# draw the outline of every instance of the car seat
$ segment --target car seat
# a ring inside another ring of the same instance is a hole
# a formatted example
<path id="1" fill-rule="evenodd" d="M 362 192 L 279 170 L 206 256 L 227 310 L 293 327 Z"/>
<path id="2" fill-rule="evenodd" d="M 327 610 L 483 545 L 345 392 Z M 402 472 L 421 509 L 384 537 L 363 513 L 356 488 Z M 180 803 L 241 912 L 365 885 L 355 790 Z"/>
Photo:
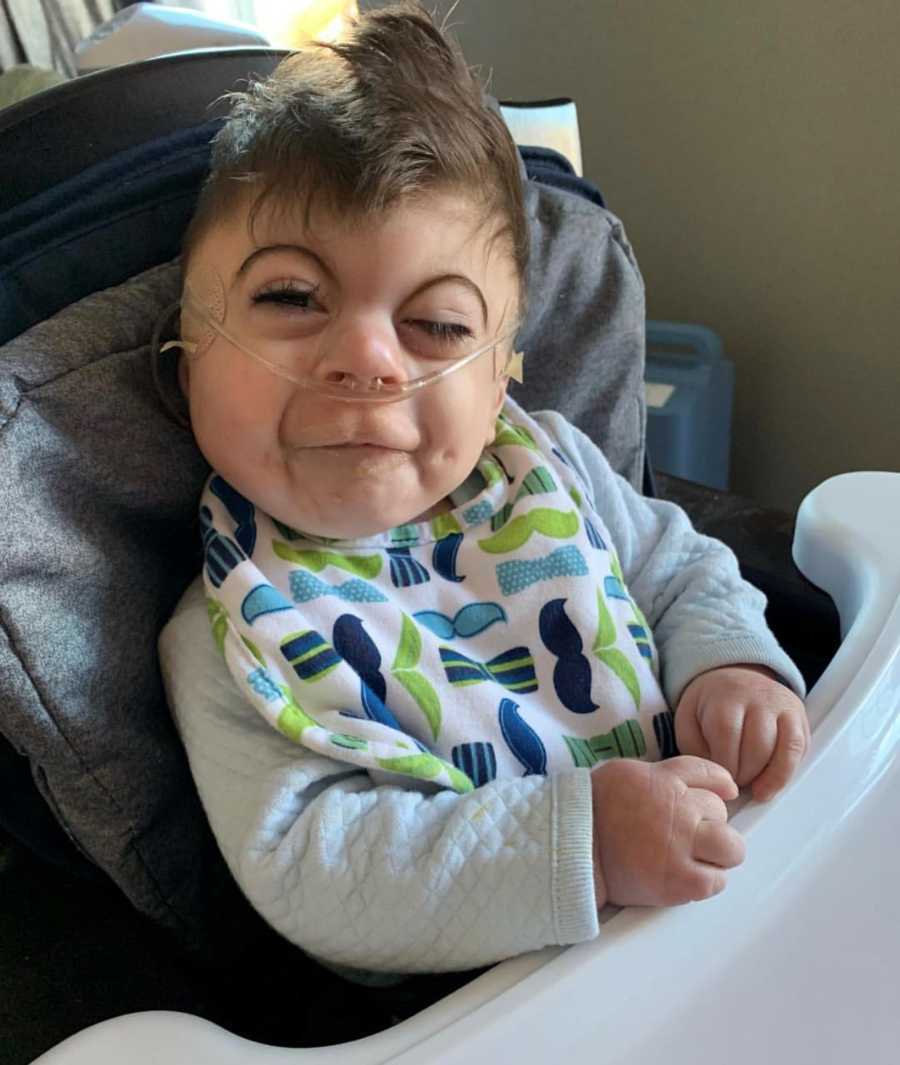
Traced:
<path id="1" fill-rule="evenodd" d="M 207 470 L 188 435 L 168 419 L 154 387 L 147 354 L 152 323 L 178 292 L 175 256 L 207 163 L 209 141 L 223 118 L 218 98 L 244 76 L 268 74 L 282 55 L 271 50 L 245 48 L 174 55 L 94 74 L 34 96 L 0 114 L 0 154 L 13 164 L 0 191 L 0 485 L 7 521 L 1 596 L 4 631 L 0 659 L 0 760 L 5 786 L 0 802 L 0 826 L 47 859 L 93 879 L 113 880 L 144 915 L 166 930 L 174 946 L 209 966 L 232 963 L 272 940 L 232 884 L 210 836 L 164 703 L 155 662 L 155 635 L 199 565 L 199 554 L 189 549 L 194 500 Z M 563 373 L 527 372 L 520 403 L 560 409 L 602 445 L 615 468 L 635 485 L 654 491 L 643 444 L 643 284 L 621 223 L 605 209 L 602 195 L 553 149 L 523 146 L 522 155 L 533 234 L 533 265 L 544 293 L 565 294 L 563 301 L 532 292 L 523 338 L 524 349 L 554 355 Z M 818 644 L 804 665 L 808 682 L 820 675 L 840 642 L 830 601 L 772 559 L 785 549 L 785 528 L 773 544 L 750 545 L 748 515 L 763 516 L 761 507 L 665 479 L 702 517 L 701 528 L 743 536 L 746 574 L 770 594 L 770 621 L 790 653 L 793 630 L 812 632 Z M 385 995 L 386 1010 L 410 1011 Z M 519 960 L 508 972 L 524 972 L 532 962 Z M 432 984 L 443 993 L 454 981 Z"/>

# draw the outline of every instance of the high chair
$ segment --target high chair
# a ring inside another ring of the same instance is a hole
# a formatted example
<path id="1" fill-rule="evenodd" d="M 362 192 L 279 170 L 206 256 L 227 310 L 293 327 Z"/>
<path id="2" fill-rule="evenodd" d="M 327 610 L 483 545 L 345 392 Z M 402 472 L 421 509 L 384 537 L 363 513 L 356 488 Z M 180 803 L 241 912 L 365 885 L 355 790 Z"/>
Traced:
<path id="1" fill-rule="evenodd" d="M 516 398 L 530 408 L 555 407 L 590 434 L 633 486 L 682 502 L 699 527 L 734 546 L 746 575 L 770 595 L 769 622 L 808 680 L 812 748 L 787 791 L 765 807 L 741 797 L 732 804 L 733 825 L 746 837 L 750 856 L 723 894 L 700 905 L 653 911 L 607 907 L 595 942 L 520 956 L 479 973 L 422 982 L 366 1000 L 383 1005 L 381 1020 L 353 1042 L 319 1031 L 331 1045 L 297 1049 L 287 1017 L 268 1030 L 248 1016 L 259 1002 L 214 1013 L 220 1023 L 161 1007 L 58 1033 L 39 1060 L 53 1065 L 229 1062 L 472 1063 L 508 1056 L 523 1062 L 686 1063 L 837 1060 L 893 1061 L 899 1030 L 892 962 L 900 947 L 900 860 L 892 843 L 900 834 L 900 605 L 900 473 L 841 473 L 813 490 L 792 522 L 748 502 L 650 473 L 643 447 L 643 284 L 621 224 L 582 177 L 574 104 L 560 103 L 564 123 L 504 103 L 503 111 L 521 146 L 540 291 L 534 291 L 522 336 L 523 349 L 554 355 L 562 373 L 529 372 Z M 0 155 L 8 165 L 0 194 L 0 489 L 4 518 L 0 662 L 0 827 L 45 860 L 48 893 L 60 869 L 126 895 L 139 922 L 156 929 L 194 969 L 198 986 L 241 971 L 247 986 L 264 981 L 269 952 L 296 959 L 298 984 L 282 1001 L 298 1010 L 331 978 L 275 939 L 235 889 L 209 832 L 163 700 L 154 638 L 199 566 L 199 540 L 190 533 L 205 466 L 188 433 L 169 418 L 154 387 L 147 353 L 159 312 L 178 295 L 178 248 L 222 113 L 214 101 L 240 78 L 269 72 L 281 56 L 271 50 L 243 48 L 168 56 L 79 78 L 0 113 Z M 175 396 L 170 369 L 160 384 Z"/>

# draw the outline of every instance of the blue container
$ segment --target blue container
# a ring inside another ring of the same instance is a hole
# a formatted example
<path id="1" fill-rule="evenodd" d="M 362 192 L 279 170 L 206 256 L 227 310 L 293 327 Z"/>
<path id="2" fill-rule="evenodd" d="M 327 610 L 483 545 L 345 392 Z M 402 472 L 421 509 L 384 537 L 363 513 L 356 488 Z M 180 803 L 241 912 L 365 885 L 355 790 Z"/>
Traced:
<path id="1" fill-rule="evenodd" d="M 653 469 L 720 490 L 728 490 L 731 426 L 734 385 L 734 364 L 723 356 L 722 342 L 716 333 L 704 326 L 670 322 L 648 321 L 645 378 L 647 393 L 647 445 Z"/>

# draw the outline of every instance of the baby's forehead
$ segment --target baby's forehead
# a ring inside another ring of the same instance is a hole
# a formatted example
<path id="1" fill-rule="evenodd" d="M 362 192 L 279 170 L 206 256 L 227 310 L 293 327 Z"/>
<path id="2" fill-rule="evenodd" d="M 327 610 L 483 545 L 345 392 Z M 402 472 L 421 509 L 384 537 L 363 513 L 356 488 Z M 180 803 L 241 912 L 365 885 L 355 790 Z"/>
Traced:
<path id="1" fill-rule="evenodd" d="M 200 242 L 242 241 L 252 248 L 291 238 L 326 241 L 335 233 L 346 239 L 366 240 L 371 233 L 397 215 L 409 211 L 416 211 L 439 217 L 441 222 L 458 234 L 461 243 L 471 250 L 473 241 L 492 247 L 505 229 L 505 221 L 496 210 L 492 211 L 475 197 L 446 190 L 437 189 L 418 192 L 375 209 L 349 204 L 333 204 L 324 196 L 302 198 L 293 193 L 279 196 L 277 190 L 262 194 L 249 192 L 229 198 L 211 214 Z"/>

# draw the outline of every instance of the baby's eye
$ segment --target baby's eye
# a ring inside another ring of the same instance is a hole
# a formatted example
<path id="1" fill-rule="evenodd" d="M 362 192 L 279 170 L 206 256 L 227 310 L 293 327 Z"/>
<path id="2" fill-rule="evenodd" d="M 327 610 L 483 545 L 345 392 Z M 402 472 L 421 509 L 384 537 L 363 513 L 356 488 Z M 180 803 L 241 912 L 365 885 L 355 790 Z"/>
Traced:
<path id="1" fill-rule="evenodd" d="M 269 304 L 278 307 L 286 307 L 304 310 L 311 310 L 319 306 L 314 297 L 318 286 L 308 287 L 303 287 L 292 281 L 286 280 L 266 288 L 252 297 L 253 305 L 262 305 Z"/>
<path id="2" fill-rule="evenodd" d="M 469 327 L 461 323 L 450 323 L 426 320 L 414 319 L 413 324 L 420 328 L 430 337 L 450 343 L 457 342 L 471 338 L 473 334 Z"/>

